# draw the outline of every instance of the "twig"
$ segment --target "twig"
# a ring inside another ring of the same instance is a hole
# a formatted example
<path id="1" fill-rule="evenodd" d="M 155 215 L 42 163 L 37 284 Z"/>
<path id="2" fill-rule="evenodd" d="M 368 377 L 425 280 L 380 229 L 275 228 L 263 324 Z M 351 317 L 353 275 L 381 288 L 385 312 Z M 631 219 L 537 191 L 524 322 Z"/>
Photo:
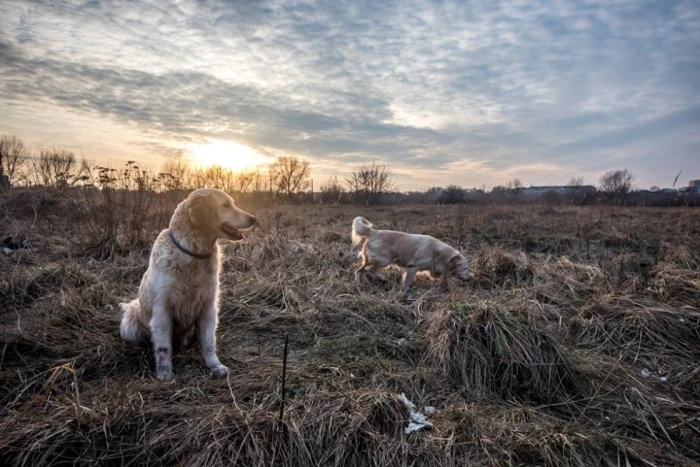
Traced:
<path id="1" fill-rule="evenodd" d="M 81 420 L 82 408 L 79 391 L 78 384 L 77 371 L 74 366 L 74 362 L 64 367 L 73 374 L 73 379 L 74 391 L 75 401 L 74 402 L 77 422 L 79 427 L 81 424 Z"/>
<path id="2" fill-rule="evenodd" d="M 239 412 L 241 412 L 241 408 L 239 407 L 237 403 L 234 395 L 232 389 L 230 381 L 230 374 L 226 377 L 228 387 L 233 403 L 233 404 Z"/>
<path id="3" fill-rule="evenodd" d="M 286 371 L 287 367 L 288 347 L 289 338 L 288 333 L 285 332 L 283 339 L 284 343 L 283 360 L 282 380 L 281 397 L 281 401 L 279 417 L 280 423 L 283 419 L 284 409 L 286 398 Z"/>
<path id="4" fill-rule="evenodd" d="M 6 341 L 3 347 L 2 355 L 0 358 L 0 369 L 1 371 L 4 361 L 5 353 L 8 345 L 8 341 Z"/>

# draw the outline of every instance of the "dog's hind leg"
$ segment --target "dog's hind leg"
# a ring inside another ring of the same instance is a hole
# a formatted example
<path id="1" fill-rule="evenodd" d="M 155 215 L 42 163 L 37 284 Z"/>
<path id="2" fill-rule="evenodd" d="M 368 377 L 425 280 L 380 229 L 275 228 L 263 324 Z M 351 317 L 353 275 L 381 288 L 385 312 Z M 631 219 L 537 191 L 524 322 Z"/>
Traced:
<path id="1" fill-rule="evenodd" d="M 362 264 L 355 272 L 355 282 L 358 283 L 364 278 L 367 272 L 369 265 L 367 257 L 367 245 L 366 242 L 358 256 L 362 260 Z"/>
<path id="2" fill-rule="evenodd" d="M 355 282 L 358 283 L 365 277 L 366 273 L 366 267 L 367 266 L 363 265 L 355 271 Z"/>
<path id="3" fill-rule="evenodd" d="M 355 273 L 355 278 L 357 283 L 362 279 L 368 276 L 374 279 L 379 280 L 383 282 L 387 282 L 388 278 L 383 274 L 379 270 L 379 266 L 375 263 L 369 262 L 360 267 Z"/>
<path id="4" fill-rule="evenodd" d="M 384 283 L 388 282 L 389 280 L 384 274 L 377 271 L 375 271 L 372 276 L 376 279 Z"/>
<path id="5" fill-rule="evenodd" d="M 374 266 L 370 269 L 368 267 L 367 271 L 373 278 L 378 280 L 382 282 L 388 282 L 388 278 L 381 272 L 380 272 L 378 267 Z"/>
<path id="6" fill-rule="evenodd" d="M 367 260 L 367 256 L 361 255 L 362 262 L 362 266 L 355 271 L 355 281 L 359 283 L 362 279 L 366 277 L 367 274 L 371 274 L 371 271 L 373 267 L 373 264 Z"/>

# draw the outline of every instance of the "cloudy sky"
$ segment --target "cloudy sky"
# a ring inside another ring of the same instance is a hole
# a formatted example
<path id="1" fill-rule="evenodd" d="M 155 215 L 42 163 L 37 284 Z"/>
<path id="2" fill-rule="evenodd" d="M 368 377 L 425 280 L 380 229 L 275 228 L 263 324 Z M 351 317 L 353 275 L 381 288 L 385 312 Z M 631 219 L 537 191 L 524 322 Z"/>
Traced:
<path id="1" fill-rule="evenodd" d="M 518 176 L 526 184 L 556 184 L 578 175 L 593 183 L 608 169 L 628 168 L 636 175 L 638 187 L 669 186 L 680 169 L 684 186 L 689 178 L 700 178 L 700 2 L 696 0 L 613 0 L 333 1 L 180 1 L 176 2 L 76 1 L 1 1 L 0 6 L 0 132 L 18 135 L 32 146 L 61 146 L 98 161 L 114 163 L 136 158 L 156 168 L 166 158 L 231 141 L 267 156 L 292 155 L 308 158 L 320 183 L 330 174 L 346 175 L 358 163 L 374 160 L 386 162 L 395 172 L 402 190 L 450 184 L 490 187 Z M 246 157 L 244 152 L 232 150 L 231 158 Z"/>

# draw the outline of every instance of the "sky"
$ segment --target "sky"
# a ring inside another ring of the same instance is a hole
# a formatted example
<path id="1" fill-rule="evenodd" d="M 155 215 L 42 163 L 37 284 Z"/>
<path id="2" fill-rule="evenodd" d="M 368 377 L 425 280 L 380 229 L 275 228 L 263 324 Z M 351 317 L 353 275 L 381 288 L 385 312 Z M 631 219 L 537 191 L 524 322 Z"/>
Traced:
<path id="1" fill-rule="evenodd" d="M 134 159 L 156 169 L 167 158 L 201 154 L 214 147 L 218 160 L 236 167 L 280 156 L 308 158 L 318 187 L 329 175 L 347 176 L 357 165 L 375 160 L 389 165 L 401 190 L 410 190 L 451 184 L 488 188 L 518 177 L 525 185 L 562 184 L 577 175 L 594 185 L 606 170 L 629 168 L 640 188 L 671 186 L 680 169 L 679 186 L 700 175 L 700 0 L 621 0 L 325 1 L 181 1 L 169 2 L 1 0 L 0 13 L 0 133 L 17 135 L 33 147 L 61 147 L 94 161 L 115 165 Z"/>

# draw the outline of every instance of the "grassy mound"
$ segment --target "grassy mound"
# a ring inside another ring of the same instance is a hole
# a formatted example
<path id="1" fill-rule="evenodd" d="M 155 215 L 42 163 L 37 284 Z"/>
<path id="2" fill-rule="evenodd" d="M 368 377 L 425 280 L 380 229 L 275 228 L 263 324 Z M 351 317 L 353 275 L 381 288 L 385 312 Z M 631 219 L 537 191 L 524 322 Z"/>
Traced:
<path id="1" fill-rule="evenodd" d="M 585 381 L 576 373 L 564 351 L 551 336 L 532 327 L 522 319 L 508 312 L 486 303 L 478 305 L 476 310 L 461 304 L 434 314 L 430 319 L 427 335 L 429 346 L 428 356 L 442 368 L 451 381 L 469 393 L 480 395 L 494 394 L 504 398 L 526 400 L 543 403 L 562 402 L 581 395 L 585 388 Z"/>

